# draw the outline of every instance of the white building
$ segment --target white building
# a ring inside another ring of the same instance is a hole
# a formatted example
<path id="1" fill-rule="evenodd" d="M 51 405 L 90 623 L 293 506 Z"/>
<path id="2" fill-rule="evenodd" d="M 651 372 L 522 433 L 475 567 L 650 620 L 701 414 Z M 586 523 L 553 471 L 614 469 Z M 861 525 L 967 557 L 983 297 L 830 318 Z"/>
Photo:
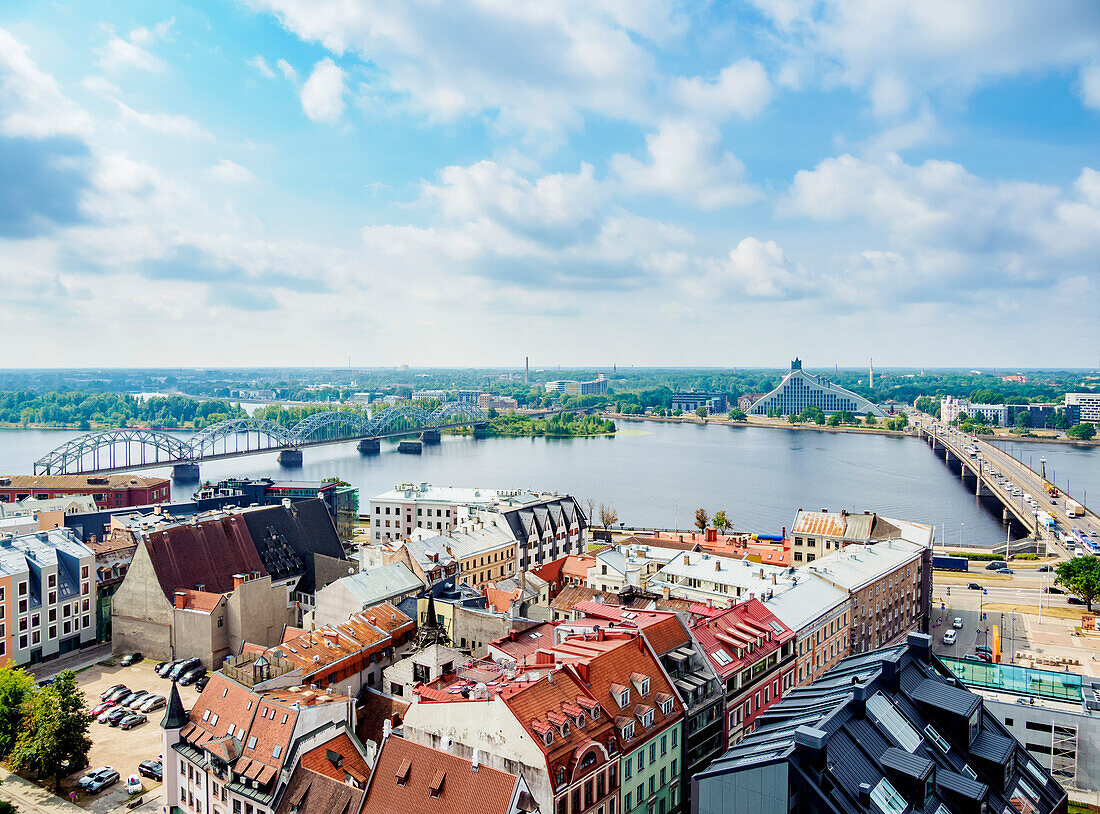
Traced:
<path id="1" fill-rule="evenodd" d="M 315 599 L 316 605 L 309 620 L 318 626 L 344 623 L 352 615 L 384 602 L 389 602 L 395 605 L 403 599 L 417 593 L 425 587 L 423 582 L 402 562 L 362 571 L 336 580 L 317 591 Z"/>
<path id="2" fill-rule="evenodd" d="M 1100 393 L 1077 392 L 1079 393 L 1066 393 L 1064 402 L 1067 413 L 1078 423 L 1086 422 L 1100 425 Z"/>
<path id="3" fill-rule="evenodd" d="M 606 395 L 608 391 L 608 380 L 605 374 L 597 374 L 597 379 L 588 381 L 564 380 L 549 381 L 545 383 L 545 390 L 549 393 L 559 393 L 567 395 Z"/>
<path id="4" fill-rule="evenodd" d="M 801 414 L 808 407 L 818 407 L 825 415 L 843 410 L 859 415 L 870 413 L 881 418 L 886 415 L 877 405 L 823 377 L 804 373 L 800 359 L 796 358 L 791 364 L 791 370 L 776 388 L 755 402 L 747 412 L 751 415 L 766 415 L 770 412 L 784 416 Z"/>
<path id="5" fill-rule="evenodd" d="M 1008 406 L 1004 404 L 975 404 L 966 399 L 958 399 L 948 396 L 941 399 L 940 412 L 940 420 L 949 424 L 954 422 L 964 413 L 971 418 L 981 416 L 990 426 L 1006 426 L 1009 421 L 1009 413 Z"/>

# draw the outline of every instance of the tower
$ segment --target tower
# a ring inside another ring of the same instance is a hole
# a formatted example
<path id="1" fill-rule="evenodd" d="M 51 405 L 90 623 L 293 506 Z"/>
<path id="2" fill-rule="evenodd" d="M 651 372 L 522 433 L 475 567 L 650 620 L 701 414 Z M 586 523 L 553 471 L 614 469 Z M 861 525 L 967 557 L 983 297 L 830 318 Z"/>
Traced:
<path id="1" fill-rule="evenodd" d="M 525 371 L 524 380 L 525 384 L 529 383 L 529 357 L 525 357 Z"/>
<path id="2" fill-rule="evenodd" d="M 179 742 L 181 729 L 189 723 L 189 717 L 182 704 L 177 686 L 173 681 L 164 716 L 161 721 L 162 735 L 162 769 L 163 785 L 162 790 L 164 811 L 176 808 L 179 800 L 179 760 L 173 746 Z"/>
<path id="3" fill-rule="evenodd" d="M 869 363 L 869 386 L 872 390 L 874 386 L 874 381 L 873 358 L 870 358 Z"/>

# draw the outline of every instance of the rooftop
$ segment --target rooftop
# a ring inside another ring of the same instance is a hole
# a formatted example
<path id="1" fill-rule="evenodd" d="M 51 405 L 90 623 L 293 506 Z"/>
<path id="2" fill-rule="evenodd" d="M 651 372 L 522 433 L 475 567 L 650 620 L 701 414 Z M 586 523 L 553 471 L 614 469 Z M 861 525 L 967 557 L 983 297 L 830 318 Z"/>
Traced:
<path id="1" fill-rule="evenodd" d="M 847 590 L 855 590 L 910 561 L 919 558 L 926 546 L 900 539 L 892 539 L 869 545 L 851 544 L 839 551 L 821 557 L 799 570 L 817 575 Z"/>

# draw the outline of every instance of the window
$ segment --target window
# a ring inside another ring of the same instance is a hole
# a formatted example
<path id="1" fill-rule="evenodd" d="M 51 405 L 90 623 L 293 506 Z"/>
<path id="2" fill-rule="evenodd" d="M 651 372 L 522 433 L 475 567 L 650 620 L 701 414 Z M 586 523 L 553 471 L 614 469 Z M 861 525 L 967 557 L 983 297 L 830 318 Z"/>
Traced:
<path id="1" fill-rule="evenodd" d="M 281 745 L 276 744 L 273 748 L 272 754 L 272 758 L 279 758 L 281 751 Z"/>
<path id="2" fill-rule="evenodd" d="M 256 736 L 252 736 L 248 738 L 247 744 L 247 748 L 254 749 L 256 745 L 257 741 Z"/>
<path id="3" fill-rule="evenodd" d="M 624 780 L 629 780 L 632 776 L 632 759 L 628 757 L 625 761 L 624 766 Z"/>
<path id="4" fill-rule="evenodd" d="M 630 700 L 630 694 L 629 689 L 624 689 L 619 693 L 618 698 L 618 705 L 621 707 L 625 707 L 629 704 Z"/>

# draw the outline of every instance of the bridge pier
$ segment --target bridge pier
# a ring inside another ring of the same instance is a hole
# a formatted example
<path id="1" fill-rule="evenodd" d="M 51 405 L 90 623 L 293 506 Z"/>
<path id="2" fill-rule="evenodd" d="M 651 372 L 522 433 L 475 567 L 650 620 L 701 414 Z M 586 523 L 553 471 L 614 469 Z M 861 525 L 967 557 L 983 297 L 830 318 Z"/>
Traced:
<path id="1" fill-rule="evenodd" d="M 172 475 L 172 480 L 180 482 L 197 482 L 200 478 L 200 468 L 198 464 L 192 463 L 180 463 L 173 466 Z"/>
<path id="2" fill-rule="evenodd" d="M 303 462 L 303 454 L 300 449 L 292 448 L 281 450 L 278 457 L 278 461 L 281 466 L 292 468 L 297 468 L 302 466 Z"/>
<path id="3" fill-rule="evenodd" d="M 422 454 L 422 442 L 418 440 L 403 440 L 399 442 L 398 449 L 398 453 L 413 454 Z"/>
<path id="4" fill-rule="evenodd" d="M 425 445 L 437 445 L 441 443 L 441 434 L 439 430 L 425 430 L 421 433 L 420 438 L 421 442 Z"/>
<path id="5" fill-rule="evenodd" d="M 376 438 L 361 439 L 356 447 L 361 454 L 380 454 L 380 440 Z"/>

